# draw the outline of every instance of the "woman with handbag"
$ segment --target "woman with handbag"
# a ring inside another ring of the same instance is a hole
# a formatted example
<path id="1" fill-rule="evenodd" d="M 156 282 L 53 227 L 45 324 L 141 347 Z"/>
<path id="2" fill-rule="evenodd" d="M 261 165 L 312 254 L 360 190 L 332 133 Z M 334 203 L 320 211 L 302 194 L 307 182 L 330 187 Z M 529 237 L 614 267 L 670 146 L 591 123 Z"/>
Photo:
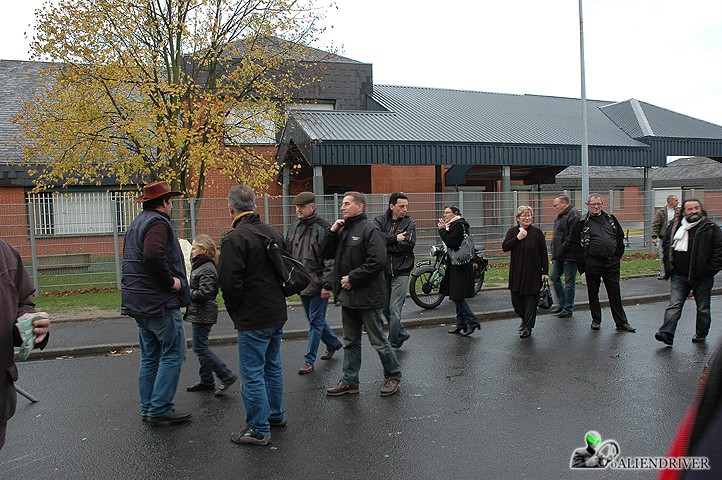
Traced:
<path id="1" fill-rule="evenodd" d="M 446 255 L 445 264 L 445 273 L 439 288 L 440 293 L 449 297 L 456 305 L 456 327 L 447 333 L 455 334 L 470 335 L 476 330 L 480 328 L 480 322 L 471 310 L 465 299 L 474 297 L 474 272 L 471 260 L 467 263 L 459 265 L 452 264 L 450 255 Z M 443 216 L 438 222 L 439 234 L 447 249 L 458 250 L 462 245 L 465 235 L 469 234 L 469 224 L 461 215 L 459 208 L 455 206 L 445 206 Z"/>
<path id="2" fill-rule="evenodd" d="M 502 244 L 502 251 L 511 253 L 511 257 L 509 269 L 509 287 L 513 308 L 522 320 L 520 338 L 529 337 L 535 324 L 539 295 L 543 281 L 548 279 L 548 256 L 546 242 L 544 234 L 538 227 L 531 225 L 533 213 L 532 207 L 527 206 L 519 206 L 516 215 L 517 225 L 509 229 Z"/>

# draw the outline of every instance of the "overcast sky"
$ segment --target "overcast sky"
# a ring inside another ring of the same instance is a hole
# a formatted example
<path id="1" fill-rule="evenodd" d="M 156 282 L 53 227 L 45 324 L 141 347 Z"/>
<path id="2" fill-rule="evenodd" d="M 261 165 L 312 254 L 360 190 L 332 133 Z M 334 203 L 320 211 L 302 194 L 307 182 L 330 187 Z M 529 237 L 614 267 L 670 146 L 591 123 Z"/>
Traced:
<path id="1" fill-rule="evenodd" d="M 517 0 L 508 2 L 492 0 L 336 0 L 337 8 L 330 9 L 320 47 L 334 45 L 342 55 L 359 61 L 373 63 L 374 83 L 484 91 L 489 92 L 581 97 L 578 0 Z M 632 98 L 722 125 L 722 2 L 717 0 L 583 0 L 587 98 L 620 102 Z M 24 34 L 34 22 L 33 11 L 43 0 L 22 0 L 4 3 L 0 24 L 0 59 L 27 59 L 28 44 Z"/>

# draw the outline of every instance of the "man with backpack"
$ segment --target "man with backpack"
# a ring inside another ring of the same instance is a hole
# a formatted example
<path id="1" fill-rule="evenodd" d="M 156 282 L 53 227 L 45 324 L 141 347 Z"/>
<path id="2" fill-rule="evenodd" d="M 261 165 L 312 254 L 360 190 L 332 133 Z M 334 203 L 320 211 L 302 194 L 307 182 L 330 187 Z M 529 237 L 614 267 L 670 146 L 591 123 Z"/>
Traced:
<path id="1" fill-rule="evenodd" d="M 236 443 L 251 445 L 267 445 L 271 439 L 270 426 L 285 426 L 286 418 L 282 400 L 283 386 L 280 348 L 284 325 L 287 319 L 286 299 L 276 271 L 267 253 L 267 238 L 285 249 L 285 241 L 277 231 L 261 220 L 255 211 L 255 194 L 250 186 L 241 185 L 232 187 L 228 194 L 228 206 L 234 229 L 222 240 L 219 264 L 219 284 L 227 310 L 237 331 L 240 371 L 242 382 L 241 391 L 246 413 L 246 429 L 231 434 L 231 440 Z"/>
<path id="2" fill-rule="evenodd" d="M 330 227 L 329 222 L 319 216 L 316 210 L 316 195 L 311 192 L 300 192 L 293 200 L 298 220 L 289 229 L 286 238 L 291 254 L 306 266 L 311 280 L 308 286 L 301 292 L 300 297 L 309 323 L 308 346 L 298 373 L 303 375 L 313 372 L 319 344 L 322 340 L 327 350 L 319 357 L 323 360 L 328 360 L 343 346 L 326 321 L 326 312 L 332 288 L 333 272 L 333 260 L 324 260 L 322 243 Z"/>

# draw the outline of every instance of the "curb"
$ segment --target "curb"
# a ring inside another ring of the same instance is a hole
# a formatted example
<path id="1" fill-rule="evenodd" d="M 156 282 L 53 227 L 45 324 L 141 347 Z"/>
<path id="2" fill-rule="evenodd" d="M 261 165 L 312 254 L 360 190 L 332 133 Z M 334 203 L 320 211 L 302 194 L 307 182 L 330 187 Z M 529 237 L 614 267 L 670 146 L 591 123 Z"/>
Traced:
<path id="1" fill-rule="evenodd" d="M 131 353 L 139 348 L 137 343 L 118 343 L 87 346 L 59 349 L 48 348 L 44 350 L 37 350 L 33 351 L 27 361 L 38 360 L 71 358 L 89 356 L 120 355 L 126 353 Z M 416 319 L 404 321 L 404 325 L 408 328 L 439 326 L 454 322 L 454 316 L 438 316 L 421 319 Z M 485 322 L 513 318 L 517 317 L 513 309 L 474 312 L 481 322 Z M 637 305 L 664 301 L 669 299 L 669 293 L 655 294 L 624 298 L 623 305 Z M 209 337 L 209 345 L 216 346 L 225 346 L 237 344 L 237 337 L 233 335 Z M 296 330 L 284 331 L 283 340 L 307 338 L 307 330 Z M 575 305 L 576 310 L 589 310 L 589 301 L 584 301 Z M 711 292 L 713 296 L 722 295 L 722 287 L 715 287 Z M 336 334 L 342 334 L 342 326 L 331 327 Z M 600 302 L 602 307 L 609 307 L 608 299 Z M 187 347 L 191 349 L 191 340 L 187 339 Z"/>

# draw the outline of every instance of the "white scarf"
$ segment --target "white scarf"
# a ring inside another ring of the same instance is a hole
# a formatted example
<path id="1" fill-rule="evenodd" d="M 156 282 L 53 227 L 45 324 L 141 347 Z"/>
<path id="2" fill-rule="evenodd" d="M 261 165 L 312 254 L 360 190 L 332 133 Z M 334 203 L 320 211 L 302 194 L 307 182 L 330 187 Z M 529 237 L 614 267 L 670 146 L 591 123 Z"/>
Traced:
<path id="1" fill-rule="evenodd" d="M 462 218 L 461 216 L 457 215 L 453 218 L 448 222 L 446 224 L 445 230 L 446 228 L 447 232 L 450 228 L 451 223 Z"/>
<path id="2" fill-rule="evenodd" d="M 693 223 L 689 223 L 686 218 L 682 218 L 681 225 L 674 235 L 673 240 L 673 249 L 676 251 L 686 252 L 688 249 L 688 241 L 689 239 L 688 230 L 698 225 L 698 223 L 703 219 L 697 220 L 699 221 Z"/>

